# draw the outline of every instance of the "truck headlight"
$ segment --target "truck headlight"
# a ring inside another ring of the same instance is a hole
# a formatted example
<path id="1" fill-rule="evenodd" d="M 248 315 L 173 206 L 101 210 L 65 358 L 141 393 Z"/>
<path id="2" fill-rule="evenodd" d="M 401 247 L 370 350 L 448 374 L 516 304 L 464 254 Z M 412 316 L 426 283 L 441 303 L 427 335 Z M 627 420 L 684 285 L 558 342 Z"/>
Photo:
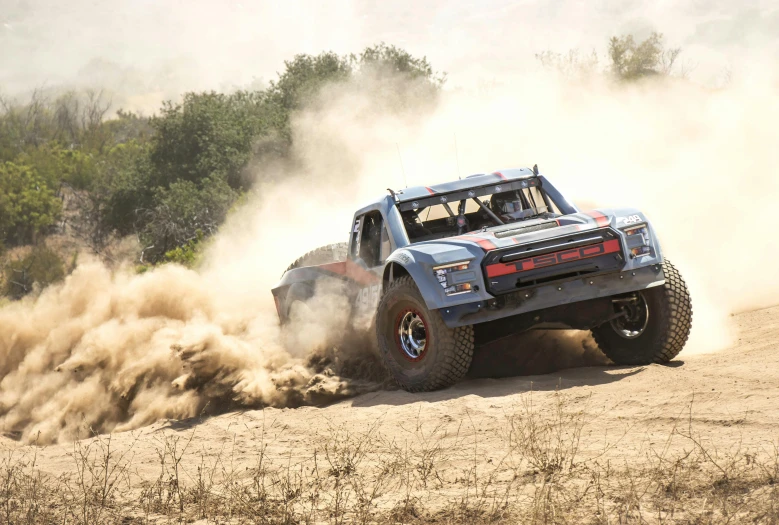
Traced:
<path id="1" fill-rule="evenodd" d="M 649 235 L 645 224 L 641 225 L 623 229 L 623 231 L 628 237 L 636 235 L 640 235 L 645 238 Z"/>
<path id="2" fill-rule="evenodd" d="M 433 267 L 433 273 L 447 295 L 451 295 L 468 292 L 472 290 L 472 282 L 463 282 L 475 280 L 476 276 L 475 272 L 464 272 L 469 269 L 470 261 L 464 261 L 462 262 L 452 263 Z"/>
<path id="3" fill-rule="evenodd" d="M 641 257 L 642 256 L 651 254 L 651 250 L 649 246 L 639 246 L 641 247 L 636 247 L 631 249 L 630 251 L 633 258 Z"/>
<path id="4" fill-rule="evenodd" d="M 648 255 L 651 255 L 652 250 L 649 245 L 649 233 L 646 224 L 642 224 L 623 229 L 623 230 L 627 238 L 628 246 L 631 258 L 636 258 Z"/>

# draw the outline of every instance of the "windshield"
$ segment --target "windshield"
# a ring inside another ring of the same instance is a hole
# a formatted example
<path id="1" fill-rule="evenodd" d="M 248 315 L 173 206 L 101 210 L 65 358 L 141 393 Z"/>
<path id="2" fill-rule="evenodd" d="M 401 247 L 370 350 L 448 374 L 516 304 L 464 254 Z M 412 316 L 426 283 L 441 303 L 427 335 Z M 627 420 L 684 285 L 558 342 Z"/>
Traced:
<path id="1" fill-rule="evenodd" d="M 458 235 L 500 225 L 540 218 L 549 218 L 559 216 L 559 211 L 539 187 L 521 187 L 504 191 L 491 193 L 479 196 L 449 201 L 450 196 L 446 195 L 436 196 L 439 203 L 408 209 L 401 213 L 411 243 Z M 432 199 L 428 199 L 424 204 L 431 203 Z"/>

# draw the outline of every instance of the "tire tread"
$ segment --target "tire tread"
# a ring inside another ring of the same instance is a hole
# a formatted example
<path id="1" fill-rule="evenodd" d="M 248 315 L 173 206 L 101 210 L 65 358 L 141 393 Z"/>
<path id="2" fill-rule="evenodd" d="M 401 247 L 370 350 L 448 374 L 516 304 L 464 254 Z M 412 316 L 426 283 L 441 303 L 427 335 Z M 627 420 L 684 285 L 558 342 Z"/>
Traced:
<path id="1" fill-rule="evenodd" d="M 392 372 L 385 356 L 382 360 L 384 365 L 400 387 L 409 392 L 417 392 L 437 390 L 453 385 L 462 379 L 468 371 L 473 355 L 475 343 L 473 326 L 450 328 L 446 325 L 438 312 L 428 312 L 428 321 L 432 324 L 440 345 L 439 358 L 434 369 L 422 385 L 405 381 Z M 402 276 L 397 278 L 386 287 L 378 307 L 380 313 L 386 306 L 387 299 L 396 289 L 405 288 L 409 292 L 418 296 L 419 302 L 424 306 L 424 302 L 411 276 Z M 380 346 L 387 343 L 377 322 L 377 337 Z"/>
<path id="2" fill-rule="evenodd" d="M 297 268 L 344 261 L 347 259 L 348 251 L 348 244 L 344 242 L 326 245 L 319 247 L 306 253 L 297 259 L 290 265 L 286 268 L 285 272 Z"/>
<path id="3" fill-rule="evenodd" d="M 663 308 L 653 314 L 661 316 L 660 327 L 666 327 L 661 336 L 656 339 L 645 356 L 630 356 L 625 350 L 612 347 L 602 332 L 603 329 L 610 329 L 609 325 L 604 325 L 592 330 L 593 338 L 603 353 L 617 364 L 630 364 L 667 363 L 676 357 L 683 349 L 688 339 L 691 330 L 693 310 L 687 286 L 678 270 L 667 259 L 663 264 L 665 282 L 662 286 Z"/>

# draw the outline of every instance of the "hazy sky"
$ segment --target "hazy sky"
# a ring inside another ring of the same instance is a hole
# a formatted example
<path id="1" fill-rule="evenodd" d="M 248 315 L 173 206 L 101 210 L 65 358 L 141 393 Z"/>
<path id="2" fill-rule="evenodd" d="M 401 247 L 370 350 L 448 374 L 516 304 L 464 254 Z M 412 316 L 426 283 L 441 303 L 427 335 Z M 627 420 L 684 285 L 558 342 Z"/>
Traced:
<path id="1" fill-rule="evenodd" d="M 448 72 L 451 86 L 474 85 L 508 74 L 514 75 L 535 66 L 534 53 L 548 49 L 562 51 L 574 48 L 604 52 L 607 37 L 631 31 L 640 37 L 654 30 L 663 32 L 669 45 L 683 47 L 682 59 L 694 67 L 693 77 L 707 83 L 727 68 L 739 70 L 739 57 L 749 54 L 775 61 L 779 47 L 779 8 L 776 1 L 695 0 L 686 2 L 618 0 L 498 0 L 464 1 L 418 0 L 313 1 L 119 0 L 0 0 L 0 92 L 15 93 L 37 86 L 67 84 L 103 85 L 126 95 L 172 96 L 185 90 L 220 89 L 267 81 L 296 53 L 315 53 L 325 50 L 352 52 L 382 40 L 402 47 L 417 55 L 427 55 L 436 69 Z"/>

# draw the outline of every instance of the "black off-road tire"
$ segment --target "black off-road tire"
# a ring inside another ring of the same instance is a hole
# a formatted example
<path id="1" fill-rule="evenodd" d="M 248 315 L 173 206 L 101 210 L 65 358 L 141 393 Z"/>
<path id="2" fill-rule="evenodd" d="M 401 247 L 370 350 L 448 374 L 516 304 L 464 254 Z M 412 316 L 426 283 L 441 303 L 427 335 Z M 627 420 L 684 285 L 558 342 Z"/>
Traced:
<path id="1" fill-rule="evenodd" d="M 307 266 L 311 266 L 344 261 L 347 259 L 348 251 L 348 243 L 342 242 L 323 246 L 308 252 L 293 262 L 285 271 Z"/>
<path id="2" fill-rule="evenodd" d="M 379 353 L 385 366 L 400 387 L 409 392 L 417 392 L 437 390 L 447 387 L 461 380 L 467 373 L 473 356 L 474 346 L 474 332 L 471 326 L 449 328 L 444 322 L 439 312 L 428 310 L 422 297 L 412 278 L 408 276 L 401 276 L 388 285 L 378 306 L 376 320 L 376 331 Z M 411 311 L 419 316 L 425 325 L 426 339 L 425 349 L 417 359 L 411 359 L 402 348 L 398 334 L 398 327 L 404 315 Z"/>
<path id="3" fill-rule="evenodd" d="M 641 291 L 647 305 L 649 313 L 646 327 L 640 335 L 633 339 L 627 339 L 619 335 L 610 322 L 593 329 L 592 334 L 601 351 L 617 365 L 645 365 L 653 363 L 667 363 L 677 356 L 683 348 L 689 336 L 692 322 L 692 306 L 690 296 L 685 283 L 678 271 L 667 259 L 663 265 L 665 284 Z"/>
<path id="4" fill-rule="evenodd" d="M 317 248 L 308 252 L 293 262 L 284 272 L 298 268 L 344 261 L 347 259 L 348 247 L 347 243 L 336 243 Z M 289 323 L 289 315 L 292 304 L 297 301 L 306 302 L 314 293 L 313 287 L 307 283 L 296 283 L 291 286 L 282 300 L 280 307 L 280 318 L 282 325 Z"/>

